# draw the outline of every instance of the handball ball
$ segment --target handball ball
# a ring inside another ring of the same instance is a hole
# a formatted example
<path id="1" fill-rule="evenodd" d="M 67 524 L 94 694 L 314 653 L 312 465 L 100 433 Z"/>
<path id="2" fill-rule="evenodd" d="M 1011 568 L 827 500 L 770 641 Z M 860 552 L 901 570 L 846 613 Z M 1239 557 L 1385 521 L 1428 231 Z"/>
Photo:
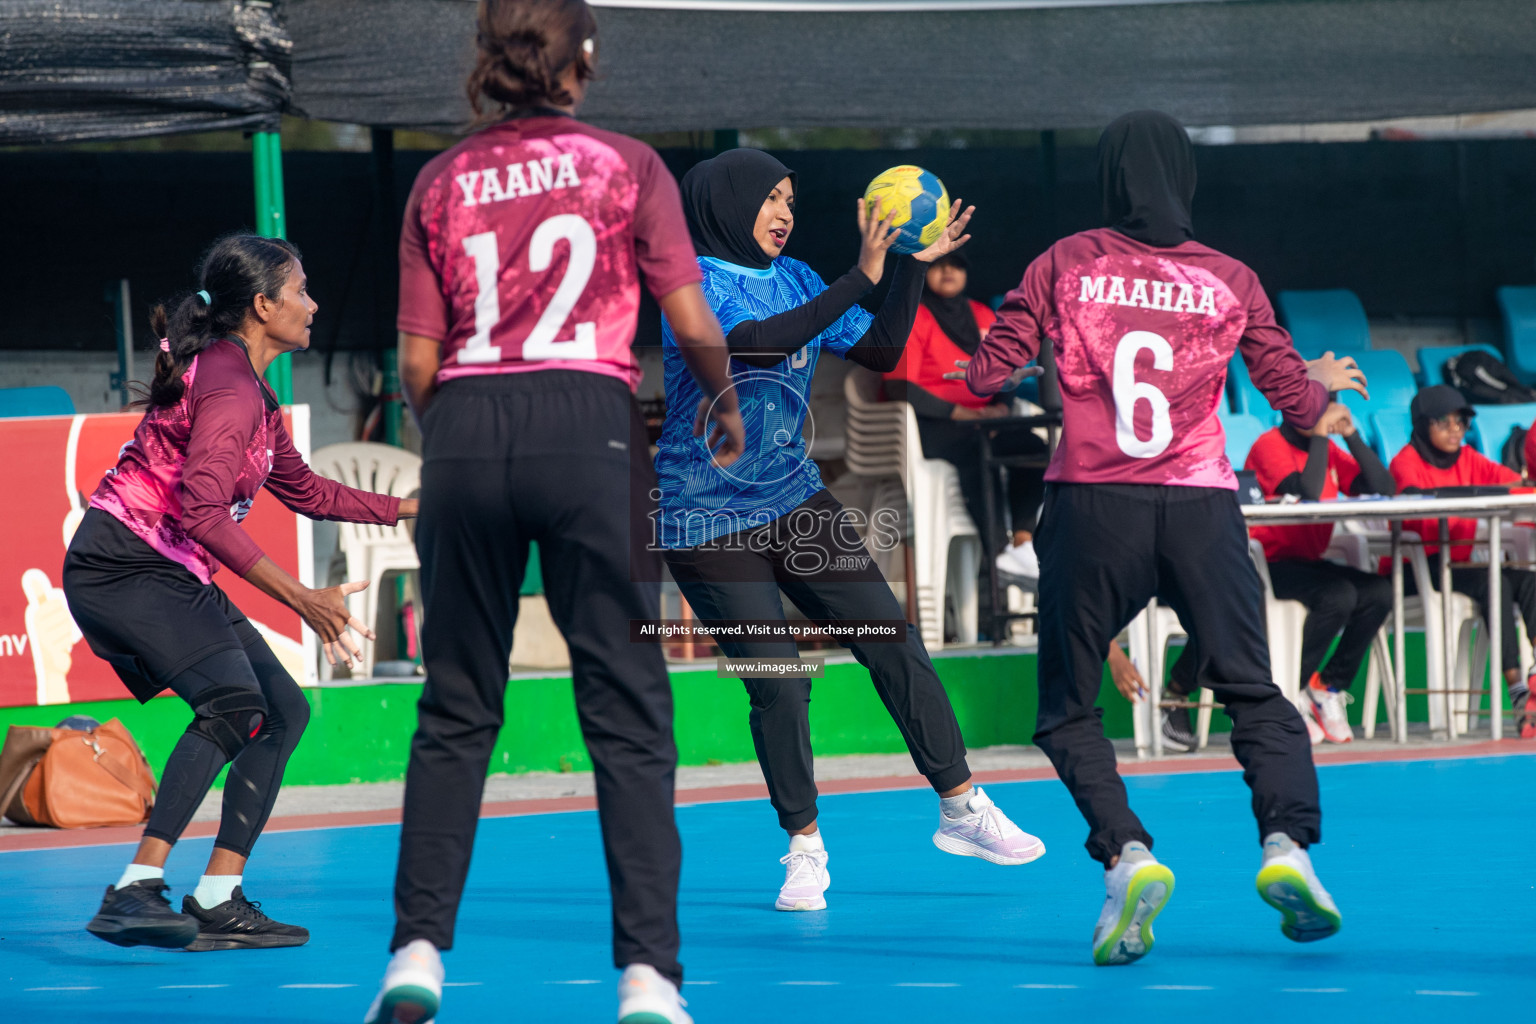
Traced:
<path id="1" fill-rule="evenodd" d="M 877 204 L 883 204 L 886 213 L 892 214 L 891 224 L 900 229 L 890 251 L 902 254 L 919 252 L 939 240 L 947 225 L 950 199 L 943 183 L 932 173 L 915 165 L 902 165 L 886 169 L 869 184 L 864 195 L 867 210 L 872 217 L 876 214 Z"/>

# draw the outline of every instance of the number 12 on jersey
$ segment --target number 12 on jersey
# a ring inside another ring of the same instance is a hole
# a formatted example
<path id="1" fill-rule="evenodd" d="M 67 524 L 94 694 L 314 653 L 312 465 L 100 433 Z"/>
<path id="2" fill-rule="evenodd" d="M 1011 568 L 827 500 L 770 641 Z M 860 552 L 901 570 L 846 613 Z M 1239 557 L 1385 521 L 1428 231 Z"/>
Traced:
<path id="1" fill-rule="evenodd" d="M 557 241 L 568 241 L 570 252 L 567 268 L 549 303 L 522 345 L 522 360 L 595 360 L 597 356 L 595 322 L 581 322 L 574 324 L 574 339 L 556 340 L 587 285 L 596 262 L 596 237 L 590 225 L 578 214 L 562 214 L 547 219 L 534 230 L 528 249 L 529 269 L 536 274 L 550 268 Z M 460 364 L 494 363 L 503 360 L 501 347 L 491 344 L 490 335 L 501 317 L 498 287 L 501 265 L 496 233 L 490 230 L 463 238 L 464 253 L 473 260 L 477 290 L 474 303 L 475 331 L 457 357 Z"/>

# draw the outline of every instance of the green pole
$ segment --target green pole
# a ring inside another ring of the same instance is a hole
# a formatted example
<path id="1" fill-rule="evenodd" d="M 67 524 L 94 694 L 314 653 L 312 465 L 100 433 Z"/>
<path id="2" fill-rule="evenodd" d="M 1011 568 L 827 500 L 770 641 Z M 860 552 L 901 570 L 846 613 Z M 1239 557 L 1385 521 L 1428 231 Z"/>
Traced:
<path id="1" fill-rule="evenodd" d="M 286 223 L 283 185 L 280 134 L 276 132 L 255 132 L 252 137 L 256 232 L 267 237 L 286 238 Z M 268 368 L 267 378 L 280 402 L 287 405 L 293 402 L 291 357 L 286 354 L 277 358 Z"/>

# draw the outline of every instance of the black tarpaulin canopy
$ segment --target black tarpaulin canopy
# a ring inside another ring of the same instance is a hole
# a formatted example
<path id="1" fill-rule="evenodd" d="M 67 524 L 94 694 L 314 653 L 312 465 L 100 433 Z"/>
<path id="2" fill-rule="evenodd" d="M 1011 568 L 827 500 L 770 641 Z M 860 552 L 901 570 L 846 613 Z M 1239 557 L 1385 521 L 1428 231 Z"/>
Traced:
<path id="1" fill-rule="evenodd" d="M 0 144 L 102 140 L 216 129 L 275 130 L 289 99 L 290 40 L 272 3 L 225 0 L 7 0 L 0 4 Z"/>
<path id="2" fill-rule="evenodd" d="M 1536 108 L 1536 4 L 1528 0 L 659 0 L 592 0 L 599 9 L 602 78 L 594 85 L 583 115 L 595 123 L 626 131 L 701 130 L 782 126 L 1035 129 L 1096 127 L 1135 106 L 1164 108 L 1191 125 L 1300 123 Z M 458 128 L 469 115 L 462 84 L 472 56 L 474 0 L 8 0 L 0 5 L 0 143 L 77 141 L 226 128 L 272 130 L 281 112 L 380 127 Z"/>
<path id="3" fill-rule="evenodd" d="M 1190 125 L 1304 123 L 1495 111 L 1536 107 L 1536 4 L 1528 0 L 828 0 L 593 0 L 600 26 L 602 79 L 593 86 L 582 116 L 594 123 L 625 131 L 827 126 L 898 128 L 1055 129 L 1097 127 L 1130 108 L 1166 109 Z M 288 0 L 284 16 L 295 41 L 292 103 L 310 117 L 380 126 L 454 128 L 468 117 L 463 85 L 473 46 L 473 0 Z"/>

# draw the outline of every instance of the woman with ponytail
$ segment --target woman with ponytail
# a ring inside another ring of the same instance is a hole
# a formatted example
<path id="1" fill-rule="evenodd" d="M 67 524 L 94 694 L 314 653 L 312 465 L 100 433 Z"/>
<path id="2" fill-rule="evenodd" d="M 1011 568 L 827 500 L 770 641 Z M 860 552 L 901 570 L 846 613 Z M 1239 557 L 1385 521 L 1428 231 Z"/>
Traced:
<path id="1" fill-rule="evenodd" d="M 97 489 L 66 556 L 62 581 L 73 616 L 93 651 L 111 664 L 132 694 L 143 703 L 168 688 L 190 705 L 194 716 L 166 763 L 159 794 L 134 858 L 86 928 L 110 943 L 207 950 L 293 946 L 308 941 L 308 930 L 272 920 L 244 895 L 243 867 L 270 813 L 288 760 L 308 722 L 308 701 L 251 623 L 212 580 L 221 564 L 297 612 L 322 640 L 328 659 L 349 664 L 360 653 L 348 627 L 371 639 L 373 633 L 349 614 L 344 598 L 368 585 L 360 581 L 316 590 L 300 584 L 262 552 L 239 525 L 263 485 L 287 507 L 315 519 L 391 524 L 416 513 L 416 502 L 352 489 L 314 475 L 292 444 L 276 398 L 261 377 L 276 356 L 309 347 L 309 324 L 318 307 L 308 295 L 299 250 L 286 241 L 236 233 L 216 241 L 199 268 L 199 290 L 153 312 L 152 324 L 163 336 L 139 427 Z M 219 832 L 205 874 L 177 914 L 169 904 L 163 870 L 170 851 L 225 764 L 230 765 Z"/>

